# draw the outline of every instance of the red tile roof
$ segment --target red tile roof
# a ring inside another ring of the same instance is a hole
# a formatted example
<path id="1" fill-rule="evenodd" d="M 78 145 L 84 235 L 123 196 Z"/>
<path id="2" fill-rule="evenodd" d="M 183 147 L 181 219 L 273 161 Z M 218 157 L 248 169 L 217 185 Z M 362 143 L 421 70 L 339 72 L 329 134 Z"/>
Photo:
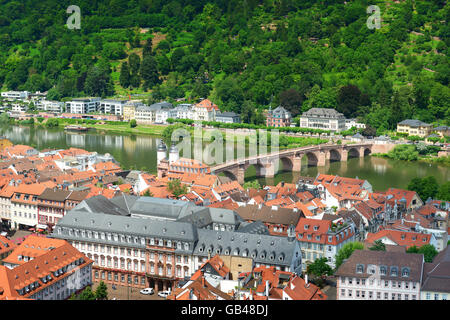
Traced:
<path id="1" fill-rule="evenodd" d="M 398 245 L 402 246 L 406 246 L 408 248 L 414 245 L 417 247 L 427 244 L 429 244 L 431 238 L 431 234 L 425 234 L 421 233 L 387 229 L 378 231 L 377 233 L 368 233 L 367 237 L 366 242 L 373 243 L 377 240 L 379 240 L 383 238 L 387 238 L 394 242 Z"/>

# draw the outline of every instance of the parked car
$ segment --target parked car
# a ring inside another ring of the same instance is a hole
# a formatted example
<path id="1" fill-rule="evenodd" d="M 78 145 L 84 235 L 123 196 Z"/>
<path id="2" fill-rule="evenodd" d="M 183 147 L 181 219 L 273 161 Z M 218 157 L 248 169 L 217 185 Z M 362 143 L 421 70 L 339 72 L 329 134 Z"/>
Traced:
<path id="1" fill-rule="evenodd" d="M 164 290 L 166 291 L 162 291 L 158 292 L 158 296 L 163 298 L 167 298 L 167 297 L 170 293 L 170 291 Z"/>
<path id="2" fill-rule="evenodd" d="M 140 290 L 140 293 L 146 295 L 150 295 L 154 294 L 154 289 L 152 288 L 147 288 Z"/>

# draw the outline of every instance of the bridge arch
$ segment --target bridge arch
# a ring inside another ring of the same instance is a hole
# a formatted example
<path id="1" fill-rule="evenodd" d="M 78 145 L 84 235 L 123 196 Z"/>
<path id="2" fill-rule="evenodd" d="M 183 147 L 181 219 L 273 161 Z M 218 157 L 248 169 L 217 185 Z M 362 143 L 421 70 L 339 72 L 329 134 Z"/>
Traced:
<path id="1" fill-rule="evenodd" d="M 341 154 L 338 150 L 334 149 L 330 149 L 329 152 L 328 158 L 330 161 L 331 162 L 337 161 L 341 161 Z"/>
<path id="2" fill-rule="evenodd" d="M 363 153 L 364 157 L 370 155 L 372 152 L 373 151 L 369 148 L 364 148 L 364 155 Z"/>
<path id="3" fill-rule="evenodd" d="M 348 158 L 356 158 L 360 157 L 360 153 L 358 149 L 354 148 L 350 148 L 348 151 Z"/>
<path id="4" fill-rule="evenodd" d="M 225 170 L 220 173 L 222 173 L 228 178 L 234 181 L 238 181 L 238 178 L 236 174 L 231 170 Z"/>
<path id="5" fill-rule="evenodd" d="M 294 166 L 292 159 L 289 157 L 288 157 L 285 156 L 280 158 L 281 165 L 279 169 L 286 171 L 292 171 Z"/>
<path id="6" fill-rule="evenodd" d="M 304 155 L 306 155 L 307 161 L 307 165 L 310 166 L 317 166 L 319 160 L 316 154 L 312 152 L 308 152 Z"/>

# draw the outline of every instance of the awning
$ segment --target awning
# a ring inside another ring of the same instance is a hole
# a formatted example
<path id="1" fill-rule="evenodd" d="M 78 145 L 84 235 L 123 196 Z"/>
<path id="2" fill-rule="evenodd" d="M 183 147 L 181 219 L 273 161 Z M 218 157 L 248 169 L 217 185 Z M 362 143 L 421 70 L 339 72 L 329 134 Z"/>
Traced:
<path id="1" fill-rule="evenodd" d="M 38 224 L 37 223 L 36 228 L 41 229 L 47 230 L 46 229 L 49 227 L 46 225 Z"/>

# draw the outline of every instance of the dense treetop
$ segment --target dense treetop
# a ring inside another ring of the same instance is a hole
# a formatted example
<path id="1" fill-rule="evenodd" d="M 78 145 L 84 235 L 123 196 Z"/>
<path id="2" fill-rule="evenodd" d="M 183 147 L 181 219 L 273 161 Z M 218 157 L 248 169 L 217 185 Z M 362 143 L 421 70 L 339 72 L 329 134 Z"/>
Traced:
<path id="1" fill-rule="evenodd" d="M 0 2 L 0 87 L 4 90 L 49 90 L 49 99 L 59 99 L 87 95 L 127 97 L 128 93 L 147 94 L 151 100 L 185 98 L 192 100 L 207 96 L 224 110 L 241 112 L 244 105 L 247 121 L 255 121 L 254 110 L 284 104 L 295 116 L 312 107 L 335 108 L 349 117 L 358 117 L 381 132 L 394 128 L 397 122 L 406 118 L 416 118 L 424 121 L 450 125 L 449 58 L 450 4 L 440 0 L 426 1 L 362 1 L 327 0 L 321 1 L 271 0 L 78 0 L 77 4 L 81 10 L 81 30 L 69 30 L 65 25 L 70 14 L 65 11 L 74 1 L 58 0 L 36 0 L 4 1 Z M 369 5 L 379 5 L 383 22 L 380 29 L 369 29 L 365 23 L 370 15 L 365 11 Z"/>

